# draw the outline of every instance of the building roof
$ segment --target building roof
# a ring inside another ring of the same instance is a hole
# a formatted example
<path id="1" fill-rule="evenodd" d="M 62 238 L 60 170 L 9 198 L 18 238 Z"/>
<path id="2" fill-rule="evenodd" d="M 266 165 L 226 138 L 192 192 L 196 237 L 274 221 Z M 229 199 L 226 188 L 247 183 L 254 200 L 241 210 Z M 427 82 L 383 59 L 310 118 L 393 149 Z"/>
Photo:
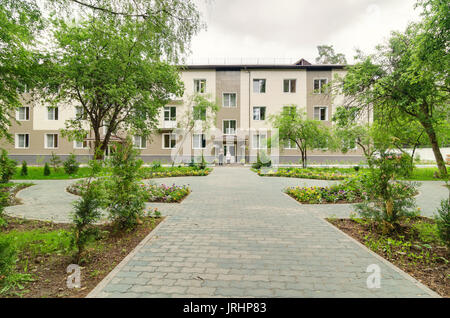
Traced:
<path id="1" fill-rule="evenodd" d="M 268 69 L 302 69 L 322 71 L 330 70 L 335 69 L 344 69 L 347 65 L 300 65 L 294 64 L 296 65 L 289 64 L 285 65 L 267 64 L 240 65 L 221 65 L 215 64 L 217 65 L 211 64 L 213 65 L 190 65 L 180 66 L 183 68 L 189 70 L 214 69 L 220 71 L 236 71 L 245 70 Z"/>

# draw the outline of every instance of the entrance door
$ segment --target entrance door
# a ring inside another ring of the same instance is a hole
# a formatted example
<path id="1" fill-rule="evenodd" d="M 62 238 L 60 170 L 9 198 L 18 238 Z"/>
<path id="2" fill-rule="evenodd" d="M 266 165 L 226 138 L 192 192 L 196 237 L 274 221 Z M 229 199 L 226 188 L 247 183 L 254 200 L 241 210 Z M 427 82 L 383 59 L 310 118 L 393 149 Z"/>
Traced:
<path id="1" fill-rule="evenodd" d="M 226 162 L 226 160 L 228 152 L 230 153 L 231 157 L 230 163 L 236 163 L 236 145 L 232 144 L 227 144 L 229 145 L 224 145 L 224 162 Z"/>

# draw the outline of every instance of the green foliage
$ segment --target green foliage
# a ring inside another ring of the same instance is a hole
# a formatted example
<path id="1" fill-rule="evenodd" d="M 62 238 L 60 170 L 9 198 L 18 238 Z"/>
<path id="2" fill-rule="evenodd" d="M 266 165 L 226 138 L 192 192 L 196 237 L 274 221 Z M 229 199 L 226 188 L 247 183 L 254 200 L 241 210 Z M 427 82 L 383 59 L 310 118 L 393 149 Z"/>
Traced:
<path id="1" fill-rule="evenodd" d="M 188 195 L 190 194 L 191 190 L 188 186 L 176 186 L 175 184 L 171 186 L 151 184 L 147 186 L 143 185 L 143 187 L 146 193 L 148 202 L 163 202 L 167 203 L 180 202 Z"/>
<path id="2" fill-rule="evenodd" d="M 15 173 L 16 171 L 16 165 L 17 165 L 16 161 L 10 159 L 6 150 L 2 148 L 0 158 L 0 183 L 5 183 L 9 182 L 9 181 Z"/>
<path id="3" fill-rule="evenodd" d="M 44 176 L 49 176 L 51 173 L 50 167 L 49 166 L 47 162 L 46 162 L 44 167 L 44 171 L 43 172 Z"/>
<path id="4" fill-rule="evenodd" d="M 271 170 L 263 172 L 258 170 L 258 175 L 263 176 L 285 177 L 294 178 L 314 179 L 325 180 L 343 180 L 347 178 L 355 175 L 354 170 L 346 168 L 279 168 L 276 170 Z"/>
<path id="5" fill-rule="evenodd" d="M 152 164 L 152 169 L 155 170 L 160 169 L 162 166 L 160 161 L 154 161 Z"/>
<path id="6" fill-rule="evenodd" d="M 450 198 L 441 201 L 440 208 L 438 209 L 438 213 L 435 217 L 435 219 L 437 226 L 439 235 L 442 241 L 446 244 L 449 249 L 450 247 Z"/>
<path id="7" fill-rule="evenodd" d="M 418 222 L 418 223 L 413 224 L 411 230 L 416 234 L 420 241 L 421 241 L 425 243 L 439 243 L 440 241 L 439 233 L 437 224 L 422 223 Z"/>
<path id="8" fill-rule="evenodd" d="M 58 171 L 60 166 L 62 162 L 59 156 L 57 156 L 53 151 L 51 154 L 50 163 L 53 168 L 54 172 L 56 172 Z"/>
<path id="9" fill-rule="evenodd" d="M 141 178 L 145 179 L 160 178 L 174 177 L 193 176 L 207 176 L 212 171 L 209 168 L 201 169 L 195 164 L 191 167 L 192 166 L 184 167 L 163 167 L 156 169 L 144 167 L 139 170 L 139 174 Z"/>
<path id="10" fill-rule="evenodd" d="M 6 290 L 10 288 L 10 278 L 13 273 L 15 269 L 15 265 L 17 261 L 17 253 L 16 249 L 12 243 L 12 239 L 0 236 L 0 294 L 4 293 Z"/>
<path id="11" fill-rule="evenodd" d="M 26 176 L 28 175 L 28 171 L 27 162 L 24 160 L 22 163 L 20 174 L 20 176 Z"/>
<path id="12" fill-rule="evenodd" d="M 114 146 L 115 149 L 109 163 L 112 170 L 112 175 L 107 185 L 108 193 L 108 210 L 110 214 L 110 218 L 116 223 L 119 228 L 124 229 L 133 229 L 138 223 L 139 218 L 144 214 L 145 206 L 145 200 L 146 194 L 140 183 L 140 174 L 139 170 L 142 164 L 142 160 L 137 159 L 138 153 L 129 138 L 123 143 L 116 143 Z"/>
<path id="13" fill-rule="evenodd" d="M 76 173 L 79 169 L 79 164 L 76 160 L 76 156 L 74 154 L 70 154 L 69 156 L 63 164 L 64 168 L 64 170 L 67 174 L 72 175 Z"/>
<path id="14" fill-rule="evenodd" d="M 317 64 L 334 64 L 332 65 L 341 64 L 347 64 L 347 61 L 345 55 L 341 53 L 335 53 L 334 49 L 332 45 L 320 45 L 318 46 L 317 47 L 319 56 L 315 60 Z"/>

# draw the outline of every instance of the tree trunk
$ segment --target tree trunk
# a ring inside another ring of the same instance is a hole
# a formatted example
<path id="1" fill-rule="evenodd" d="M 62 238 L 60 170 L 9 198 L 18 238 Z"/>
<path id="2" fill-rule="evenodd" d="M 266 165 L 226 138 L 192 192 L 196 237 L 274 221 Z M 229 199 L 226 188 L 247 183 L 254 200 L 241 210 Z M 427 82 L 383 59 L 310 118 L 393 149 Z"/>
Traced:
<path id="1" fill-rule="evenodd" d="M 426 121 L 421 121 L 421 123 L 425 129 L 426 132 L 430 140 L 432 147 L 432 148 L 441 177 L 447 177 L 447 171 L 445 163 L 441 152 L 439 146 L 436 134 L 434 128 L 429 120 L 424 120 Z"/>

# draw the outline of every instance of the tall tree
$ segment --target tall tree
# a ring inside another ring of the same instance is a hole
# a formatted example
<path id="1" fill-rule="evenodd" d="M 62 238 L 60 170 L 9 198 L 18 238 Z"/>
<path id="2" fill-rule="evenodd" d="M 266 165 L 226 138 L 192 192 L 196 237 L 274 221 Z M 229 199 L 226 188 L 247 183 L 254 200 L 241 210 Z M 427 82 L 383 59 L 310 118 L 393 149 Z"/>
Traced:
<path id="1" fill-rule="evenodd" d="M 316 59 L 316 63 L 321 64 L 347 64 L 346 56 L 342 53 L 336 53 L 332 45 L 320 45 L 318 46 L 317 47 L 319 56 Z"/>
<path id="2" fill-rule="evenodd" d="M 175 65 L 187 48 L 187 43 L 198 30 L 198 20 L 190 18 L 182 23 L 176 24 L 180 17 L 175 17 L 161 9 L 158 16 L 151 19 L 137 15 L 132 10 L 127 14 L 118 15 L 100 10 L 79 22 L 74 21 L 68 22 L 63 19 L 53 20 L 56 49 L 49 57 L 49 78 L 43 90 L 47 101 L 57 105 L 62 103 L 78 105 L 83 110 L 79 114 L 86 117 L 94 134 L 94 147 L 102 151 L 96 151 L 96 158 L 100 159 L 107 148 L 112 136 L 116 135 L 121 131 L 130 130 L 134 135 L 146 136 L 150 135 L 155 125 L 160 109 L 174 97 L 183 93 L 183 85 L 179 76 L 179 68 Z M 66 122 L 66 128 L 63 132 L 71 139 L 84 139 L 83 121 L 81 117 Z M 156 1 L 156 9 L 166 1 Z M 170 5 L 179 1 L 167 0 Z"/>
<path id="3" fill-rule="evenodd" d="M 319 121 L 308 119 L 306 113 L 301 110 L 297 111 L 296 107 L 286 107 L 280 114 L 271 116 L 270 119 L 274 128 L 278 128 L 278 138 L 280 143 L 283 144 L 291 143 L 296 145 L 300 151 L 303 169 L 307 167 L 307 156 L 309 150 L 328 147 L 327 146 L 330 135 L 327 127 L 321 124 Z"/>
<path id="4" fill-rule="evenodd" d="M 420 23 L 409 25 L 404 33 L 399 32 L 393 33 L 387 44 L 378 46 L 377 53 L 366 57 L 348 70 L 347 74 L 343 80 L 343 94 L 347 97 L 345 107 L 367 112 L 368 108 L 374 111 L 375 115 L 381 114 L 386 122 L 395 123 L 395 118 L 405 118 L 418 122 L 423 128 L 428 137 L 439 169 L 442 176 L 447 176 L 447 171 L 441 151 L 437 131 L 440 122 L 448 121 L 449 92 L 448 67 L 449 56 L 443 44 L 444 40 L 438 41 L 431 47 L 424 41 L 429 38 L 428 32 L 435 34 L 437 38 L 446 36 L 448 48 L 448 37 L 450 24 L 448 22 L 448 10 L 443 13 L 442 8 L 449 5 L 447 1 L 431 0 L 422 2 L 433 9 L 425 12 L 424 20 Z M 448 69 L 441 69 L 445 64 Z"/>
<path id="5" fill-rule="evenodd" d="M 14 110 L 21 105 L 20 95 L 28 89 L 33 88 L 35 81 L 33 75 L 37 65 L 37 59 L 32 49 L 36 33 L 43 28 L 43 24 L 39 9 L 34 1 L 30 0 L 26 1 L 20 0 L 2 0 L 0 7 L 0 138 L 6 137 L 11 141 L 11 136 L 8 131 L 11 121 L 10 117 Z"/>

